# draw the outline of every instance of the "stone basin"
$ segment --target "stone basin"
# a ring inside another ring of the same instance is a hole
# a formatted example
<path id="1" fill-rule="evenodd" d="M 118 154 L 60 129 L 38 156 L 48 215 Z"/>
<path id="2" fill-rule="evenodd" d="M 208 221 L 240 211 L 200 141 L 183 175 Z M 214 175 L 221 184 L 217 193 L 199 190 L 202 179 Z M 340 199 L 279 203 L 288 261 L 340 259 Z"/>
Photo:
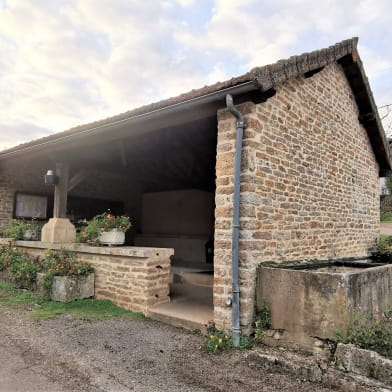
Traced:
<path id="1" fill-rule="evenodd" d="M 266 300 L 271 312 L 272 330 L 268 332 L 267 343 L 305 350 L 313 352 L 329 340 L 335 340 L 337 330 L 344 334 L 353 316 L 353 311 L 361 307 L 372 311 L 377 307 L 383 311 L 392 310 L 392 264 L 375 264 L 368 260 L 347 262 L 342 261 L 314 264 L 289 265 L 273 267 L 259 266 L 257 284 L 257 308 L 260 308 Z"/>

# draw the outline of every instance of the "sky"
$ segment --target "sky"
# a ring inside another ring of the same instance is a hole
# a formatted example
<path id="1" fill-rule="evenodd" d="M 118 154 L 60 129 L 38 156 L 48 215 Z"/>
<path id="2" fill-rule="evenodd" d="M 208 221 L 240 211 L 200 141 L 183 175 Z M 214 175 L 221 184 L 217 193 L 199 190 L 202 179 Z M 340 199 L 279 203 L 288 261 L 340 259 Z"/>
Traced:
<path id="1" fill-rule="evenodd" d="M 378 106 L 392 104 L 392 51 L 389 46 L 392 39 L 392 0 L 326 0 L 319 2 L 307 0 L 53 0 L 0 0 L 0 150 L 82 124 L 112 116 L 142 105 L 181 94 L 187 91 L 243 74 L 255 66 L 261 66 L 284 58 L 325 47 L 354 36 L 359 36 L 359 52 L 363 62 Z M 388 117 L 388 108 L 381 108 L 380 112 L 387 130 L 392 123 L 392 112 Z"/>

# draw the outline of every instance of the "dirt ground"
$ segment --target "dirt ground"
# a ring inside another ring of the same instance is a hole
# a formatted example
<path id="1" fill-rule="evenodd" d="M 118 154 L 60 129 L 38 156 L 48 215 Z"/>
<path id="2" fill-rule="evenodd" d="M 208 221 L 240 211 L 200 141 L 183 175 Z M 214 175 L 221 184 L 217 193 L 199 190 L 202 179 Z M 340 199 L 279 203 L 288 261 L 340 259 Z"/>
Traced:
<path id="1" fill-rule="evenodd" d="M 380 226 L 380 234 L 388 235 L 392 235 L 392 223 L 381 223 Z"/>
<path id="2" fill-rule="evenodd" d="M 123 319 L 112 319 L 94 322 L 84 322 L 67 315 L 52 320 L 42 321 L 32 321 L 25 312 L 13 311 L 0 307 L 0 392 L 61 391 L 134 391 L 140 392 L 235 391 L 303 391 L 322 392 L 330 389 L 286 375 L 276 374 L 269 374 L 249 368 L 245 361 L 246 352 L 234 351 L 215 356 L 208 355 L 198 349 L 202 342 L 203 338 L 174 327 L 150 320 L 138 321 Z"/>

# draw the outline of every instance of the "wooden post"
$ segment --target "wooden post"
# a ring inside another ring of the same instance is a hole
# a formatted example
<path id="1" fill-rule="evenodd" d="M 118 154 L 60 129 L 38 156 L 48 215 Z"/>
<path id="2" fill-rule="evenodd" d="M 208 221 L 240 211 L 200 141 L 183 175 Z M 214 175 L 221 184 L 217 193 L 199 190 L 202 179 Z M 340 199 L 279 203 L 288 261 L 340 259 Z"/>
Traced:
<path id="1" fill-rule="evenodd" d="M 55 186 L 54 198 L 54 202 L 53 217 L 56 218 L 66 218 L 67 196 L 68 191 L 69 173 L 69 167 L 68 163 L 64 162 L 56 162 L 56 174 L 59 178 L 59 182 Z"/>

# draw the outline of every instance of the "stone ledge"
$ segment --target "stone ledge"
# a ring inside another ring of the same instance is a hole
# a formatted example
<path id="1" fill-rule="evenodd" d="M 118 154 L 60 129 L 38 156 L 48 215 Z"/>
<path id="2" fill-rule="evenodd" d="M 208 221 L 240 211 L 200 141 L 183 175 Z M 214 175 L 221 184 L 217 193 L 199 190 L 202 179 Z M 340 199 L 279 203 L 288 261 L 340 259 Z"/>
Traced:
<path id="1" fill-rule="evenodd" d="M 323 385 L 330 388 L 335 388 L 349 392 L 364 392 L 369 391 L 369 389 L 380 392 L 385 392 L 390 391 L 385 384 L 377 380 L 353 373 L 343 372 L 335 368 L 329 361 L 318 358 L 314 356 L 307 356 L 299 355 L 289 351 L 277 352 L 272 353 L 269 349 L 258 349 L 250 352 L 246 358 L 249 367 L 273 373 L 290 374 L 300 379 Z"/>
<path id="2" fill-rule="evenodd" d="M 0 245 L 7 245 L 14 241 L 14 239 L 12 238 L 0 238 Z"/>
<path id="3" fill-rule="evenodd" d="M 146 258 L 159 256 L 164 257 L 169 257 L 174 254 L 174 249 L 168 248 L 137 247 L 97 247 L 79 244 L 60 244 L 37 241 L 15 241 L 14 245 L 21 247 L 43 249 L 56 249 L 54 250 L 64 249 L 76 252 L 106 255 Z M 0 241 L 6 240 L 5 239 L 1 239 Z"/>
<path id="4" fill-rule="evenodd" d="M 392 361 L 384 357 L 373 351 L 358 348 L 351 344 L 345 344 L 339 343 L 335 353 L 337 367 L 341 370 L 357 374 L 368 377 L 371 377 L 383 382 L 392 387 Z"/>

